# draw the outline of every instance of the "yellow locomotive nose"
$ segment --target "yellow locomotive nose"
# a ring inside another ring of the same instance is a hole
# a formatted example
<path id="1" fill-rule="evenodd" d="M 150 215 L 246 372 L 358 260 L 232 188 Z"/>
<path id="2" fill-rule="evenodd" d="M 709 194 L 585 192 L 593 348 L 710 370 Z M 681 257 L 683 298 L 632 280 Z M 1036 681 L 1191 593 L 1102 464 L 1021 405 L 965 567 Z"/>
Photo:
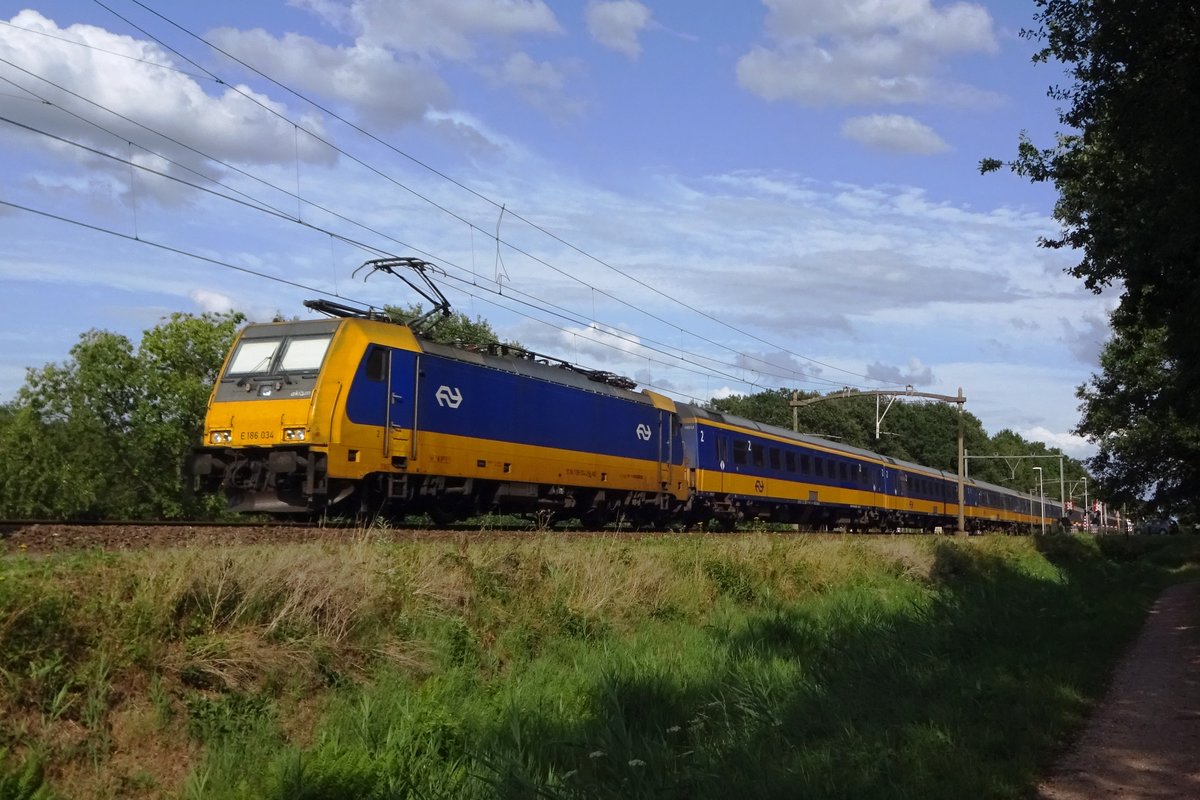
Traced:
<path id="1" fill-rule="evenodd" d="M 250 326 L 244 330 L 229 355 L 211 397 L 205 427 L 204 444 L 194 452 L 190 467 L 201 490 L 224 491 L 236 510 L 307 510 L 305 495 L 322 479 L 314 473 L 325 457 L 312 449 L 328 443 L 329 423 L 322 424 L 316 412 L 323 366 L 339 327 L 339 320 L 313 320 Z"/>

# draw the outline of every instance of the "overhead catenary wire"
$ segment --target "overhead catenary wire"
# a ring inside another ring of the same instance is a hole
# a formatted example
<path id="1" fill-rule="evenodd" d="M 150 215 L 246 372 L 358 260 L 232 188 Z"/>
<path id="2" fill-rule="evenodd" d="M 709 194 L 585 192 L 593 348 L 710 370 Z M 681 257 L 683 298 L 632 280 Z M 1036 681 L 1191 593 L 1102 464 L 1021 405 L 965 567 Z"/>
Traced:
<path id="1" fill-rule="evenodd" d="M 297 91 L 233 55 L 139 0 L 130 0 L 136 5 L 190 37 L 228 58 L 364 136 L 476 197 L 503 211 L 506 205 L 488 197 L 372 133 L 302 93 Z M 509 209 L 509 215 L 583 256 L 668 300 L 723 327 L 787 354 L 822 367 L 883 385 L 900 385 L 822 361 L 778 345 L 693 306 L 618 268 Z M 214 80 L 252 101 L 269 113 L 292 124 L 299 124 L 223 79 L 188 56 L 113 9 L 101 0 L 92 0 L 98 5 L 157 43 L 207 74 Z M 300 126 L 306 133 L 378 175 L 472 228 L 486 232 L 464 217 L 388 175 L 306 128 Z M 596 287 L 517 246 L 502 239 L 496 234 L 497 248 L 501 244 L 570 279 L 590 288 Z M 604 296 L 671 327 L 678 327 L 649 312 L 642 306 L 622 299 L 600 288 Z M 696 338 L 722 349 L 728 349 L 747 359 L 771 364 L 760 357 L 739 351 L 711 338 L 692 332 Z"/>
<path id="2" fill-rule="evenodd" d="M 139 238 L 124 232 L 17 203 L 0 199 L 0 205 L 87 229 L 172 253 L 202 261 L 218 266 L 308 291 L 314 292 L 331 298 L 337 296 L 323 289 L 227 262 L 143 237 Z M 342 297 L 366 305 L 370 304 L 360 300 Z"/>
<path id="3" fill-rule="evenodd" d="M 389 255 L 387 252 L 295 219 L 284 213 L 265 209 L 215 191 L 102 151 L 0 116 L 0 121 L 49 137 L 61 143 L 77 147 L 93 154 L 150 174 L 170 180 L 290 222 L 312 228 L 375 255 Z M 60 221 L 145 244 L 175 253 L 289 285 L 371 306 L 367 300 L 348 298 L 336 291 L 332 293 L 309 285 L 277 278 L 266 273 L 239 267 L 220 260 L 198 255 L 190 251 L 145 239 L 138 234 L 136 227 L 132 235 L 19 204 L 3 202 L 4 205 Z M 688 368 L 674 362 L 654 360 L 655 363 L 703 376 L 717 376 L 752 386 L 759 385 L 710 367 L 704 371 Z M 475 292 L 460 290 L 472 298 L 507 310 L 565 333 L 574 332 L 483 297 Z M 506 299 L 528 308 L 532 308 L 575 322 L 579 320 L 556 313 L 534 303 L 509 296 Z M 472 284 L 461 278 L 447 274 L 448 279 L 503 296 L 501 292 Z M 676 354 L 640 344 L 645 349 L 682 362 Z M 621 348 L 599 339 L 593 339 L 594 343 L 624 353 Z"/>
<path id="4" fill-rule="evenodd" d="M 176 144 L 180 146 L 186 147 L 199 155 L 204 158 L 208 159 L 212 159 L 212 157 L 195 149 L 190 147 L 183 143 L 164 135 L 149 128 L 116 112 L 112 110 L 94 103 L 94 102 L 75 93 L 66 88 L 52 82 L 48 81 L 47 82 L 59 89 L 68 93 L 77 98 L 103 109 L 107 112 L 115 115 L 123 119 L 144 129 L 171 141 Z M 775 375 L 773 376 L 784 380 L 804 382 L 808 382 L 815 381 L 824 383 L 828 383 L 832 385 L 837 385 L 837 382 L 819 378 L 805 374 L 805 373 L 796 371 L 792 371 L 790 375 L 783 375 L 776 373 L 771 373 L 760 371 L 755 371 L 760 374 L 765 375 Z M 618 329 L 610 327 L 607 331 L 602 331 L 605 333 L 615 338 L 624 339 L 639 347 L 646 348 L 646 347 L 645 341 L 652 341 L 654 340 L 649 340 L 642 336 L 640 339 L 629 339 L 622 334 Z M 249 196 L 239 190 L 224 185 L 209 176 L 204 175 L 196 170 L 193 169 L 176 161 L 171 160 L 167 159 L 172 163 L 197 175 L 197 176 L 205 178 L 207 180 L 213 181 L 221 185 L 230 190 L 238 193 L 245 197 L 249 198 Z M 95 47 L 82 42 L 78 42 L 74 40 L 66 39 L 62 37 L 55 37 L 51 35 L 50 38 L 60 39 L 61 40 L 68 43 L 78 45 L 99 51 L 110 55 L 119 56 L 124 56 L 125 54 L 118 53 L 101 48 Z M 200 77 L 202 78 L 206 76 L 198 76 L 192 73 L 174 68 L 169 65 L 165 65 L 158 62 L 149 61 L 144 59 L 138 59 L 134 58 L 133 60 L 138 61 L 142 61 L 148 64 L 158 67 L 162 67 L 167 68 L 172 70 L 189 76 L 190 77 Z M 337 217 L 353 224 L 359 224 L 350 219 L 330 210 L 314 204 L 314 207 L 320 208 L 324 211 L 332 214 Z M 39 76 L 38 76 L 14 64 L 3 59 L 0 59 L 2 61 L 10 66 L 28 74 L 32 76 L 42 80 L 47 80 Z M 83 121 L 93 125 L 105 131 L 102 126 L 99 126 L 92 122 L 75 114 L 66 109 L 62 109 L 61 105 L 56 107 L 79 118 Z M 252 178 L 261 182 L 261 179 L 249 173 L 232 166 L 233 165 L 223 164 L 232 169 L 234 169 L 240 173 Z M 717 359 L 712 359 L 709 357 L 698 354 L 689 354 L 694 358 L 698 358 L 706 361 L 720 363 Z M 257 210 L 266 210 L 270 209 L 282 217 L 287 219 L 287 216 L 283 214 L 278 209 L 274 209 L 268 205 L 264 204 L 265 207 Z M 34 94 L 27 87 L 23 87 L 16 83 L 7 79 L 4 80 L 9 83 L 20 88 L 24 91 L 31 92 L 29 93 Z M 27 30 L 32 33 L 44 34 L 44 32 L 39 31 L 35 31 L 31 29 L 20 28 L 20 26 L 15 26 L 9 25 L 12 27 L 19 28 L 23 30 Z M 200 187 L 185 181 L 183 181 L 184 184 L 204 191 L 209 191 L 204 189 L 204 187 Z M 766 364 L 770 364 L 772 362 L 767 362 L 757 358 L 753 356 L 748 356 L 745 354 L 738 353 L 745 358 L 753 358 L 761 361 Z M 534 304 L 525 303 L 526 305 L 545 311 L 545 307 Z M 219 77 L 215 76 L 211 76 L 210 79 L 218 83 L 225 83 Z M 707 340 L 711 343 L 720 347 L 724 349 L 730 349 L 718 342 L 714 342 L 710 340 Z M 175 52 L 182 57 L 187 58 L 177 51 L 164 44 L 163 46 L 172 51 Z M 668 354 L 670 357 L 675 358 L 682 360 L 682 350 L 679 357 L 672 353 Z M 279 188 L 274 186 L 268 182 L 264 182 L 266 185 L 271 186 L 278 191 L 282 191 Z M 52 105 L 56 105 L 43 98 L 40 102 L 46 103 Z M 468 222 L 467 224 L 470 225 L 472 232 L 476 229 L 476 226 Z M 298 202 L 302 200 L 304 202 L 311 202 L 299 197 L 298 192 L 297 195 Z M 298 217 L 295 221 L 301 224 L 305 224 Z M 136 166 L 141 169 L 140 165 L 135 165 L 131 163 L 130 164 L 131 169 Z M 162 176 L 170 179 L 174 179 L 174 176 L 164 175 Z M 370 229 L 371 230 L 378 235 L 382 235 L 381 232 Z M 219 196 L 225 196 L 218 192 L 211 192 Z M 601 330 L 600 326 L 596 325 L 597 332 L 600 332 Z M 658 320 L 666 324 L 670 325 L 672 324 L 663 320 Z M 258 203 L 262 203 L 262 201 L 256 199 L 252 201 Z M 612 296 L 602 290 L 600 291 L 607 296 Z M 497 245 L 499 248 L 500 241 L 498 236 L 497 239 Z M 147 148 L 143 148 L 149 152 L 153 153 L 153 151 Z M 110 133 L 115 136 L 116 136 L 115 132 L 107 131 Z M 135 221 L 135 239 L 136 237 L 136 223 Z M 331 236 L 337 236 L 337 234 L 330 233 Z M 726 376 L 736 380 L 738 380 L 732 376 Z M 129 142 L 130 146 L 132 147 L 134 143 Z M 160 157 L 164 157 L 160 154 L 155 154 Z M 376 251 L 381 253 L 385 251 L 376 250 Z M 141 31 L 147 35 L 151 35 L 146 32 Z M 522 252 L 518 247 L 517 249 L 518 252 Z M 619 301 L 619 298 L 612 297 L 615 299 Z M 346 153 L 338 148 L 337 148 L 341 152 Z M 595 287 L 590 287 L 590 284 L 589 287 L 595 290 Z M 684 331 L 680 328 L 681 333 Z M 298 126 L 297 128 L 297 136 L 298 134 Z M 265 109 L 269 111 L 272 109 Z M 589 284 L 584 283 L 585 286 Z M 648 349 L 655 349 L 653 348 L 647 348 Z M 749 384 L 752 385 L 758 385 L 756 384 Z M 223 161 L 218 163 L 224 163 Z M 231 197 L 226 199 L 232 199 Z M 343 237 L 338 237 L 341 238 L 346 239 Z M 744 382 L 739 380 L 738 382 Z M 121 15 L 116 15 L 119 17 Z M 288 87 L 284 87 L 285 89 Z M 462 219 L 461 217 L 458 219 Z M 572 320 L 575 321 L 579 320 Z"/>
<path id="5" fill-rule="evenodd" d="M 204 179 L 246 198 L 242 201 L 145 166 L 135 164 L 107 153 L 8 118 L 0 117 L 3 121 L 66 144 L 78 147 L 94 154 L 166 179 L 243 205 L 320 232 L 362 249 L 375 256 L 394 255 L 389 252 L 304 221 L 298 216 L 294 217 L 280 209 L 160 153 L 143 146 L 143 150 Z M 205 159 L 222 165 L 283 194 L 294 197 L 298 203 L 306 203 L 344 221 L 387 239 L 404 248 L 417 252 L 460 270 L 466 271 L 450 260 L 424 250 L 363 224 L 210 155 L 92 101 L 55 83 L 0 58 L 0 61 L 121 119 L 188 150 Z M 683 362 L 685 354 L 693 360 L 705 362 L 708 369 L 717 370 L 711 365 L 730 366 L 719 360 L 699 353 L 689 352 L 680 347 L 679 355 L 646 345 L 647 342 L 674 349 L 674 347 L 648 337 L 632 338 L 613 326 L 605 326 L 605 331 L 596 320 L 593 308 L 592 324 L 598 331 L 636 346 L 662 353 Z M 0 75 L 1 80 L 16 86 L 69 115 L 121 141 L 126 140 L 123 135 L 44 98 L 32 90 Z M 778 378 L 785 381 L 817 383 L 840 387 L 843 383 L 792 370 L 788 375 L 756 369 L 761 376 Z M 554 315 L 582 325 L 589 325 L 585 317 L 555 304 L 540 301 L 540 304 L 522 301 L 525 306 L 541 310 L 556 309 L 566 313 Z M 509 285 L 509 294 L 515 293 L 532 299 L 531 295 Z M 753 385 L 758 382 L 744 381 L 721 371 L 720 376 Z M 498 287 L 490 292 L 503 295 L 503 291 Z M 476 276 L 472 270 L 472 285 Z"/>
<path id="6" fill-rule="evenodd" d="M 175 182 L 273 216 L 286 221 L 309 227 L 376 255 L 389 255 L 384 251 L 293 218 L 282 212 L 259 207 L 253 204 L 189 182 L 182 179 L 133 162 L 103 151 L 7 118 L 0 114 L 0 122 L 5 122 L 19 128 L 45 136 L 61 143 L 76 147 L 97 156 L 128 166 L 132 170 L 136 169 Z M 64 222 L 68 222 L 97 231 L 122 236 L 137 242 L 146 241 L 139 236 L 136 227 L 132 236 L 51 213 L 17 204 L 5 203 L 14 207 Z M 689 369 L 676 363 L 656 361 L 664 366 L 679 368 L 697 375 L 714 375 L 752 386 L 759 386 L 756 382 L 748 381 L 710 367 L 705 371 Z M 574 333 L 568 330 L 494 302 L 469 291 L 463 291 L 469 296 L 540 322 L 565 333 Z M 548 310 L 544 307 L 527 301 L 514 299 L 518 304 L 558 316 L 569 321 L 579 322 L 578 318 L 571 318 Z M 147 241 L 151 245 L 183 255 L 202 258 L 188 251 L 154 242 Z M 308 288 L 331 297 L 342 297 L 336 291 L 332 293 L 289 281 L 280 281 L 297 287 Z M 668 351 L 664 351 L 635 342 L 645 349 L 682 361 L 680 357 Z M 598 339 L 592 339 L 597 344 L 622 352 L 621 348 Z M 240 269 L 220 260 L 203 257 L 206 261 L 235 269 Z M 260 276 L 268 274 L 241 268 L 240 271 Z M 448 278 L 466 284 L 465 280 L 446 274 Z M 504 296 L 502 292 L 495 290 L 487 290 L 499 295 Z M 359 303 L 371 305 L 361 300 L 354 300 Z"/>
<path id="7" fill-rule="evenodd" d="M 348 300 L 371 308 L 375 307 L 369 301 L 344 295 L 337 295 L 321 288 L 249 268 L 142 237 L 138 237 L 131 234 L 18 203 L 0 199 L 0 206 L 10 208 L 115 237 L 134 243 L 162 250 L 177 255 L 304 290 L 339 300 Z M 707 377 L 724 377 L 749 386 L 758 386 L 732 376 L 711 372 L 695 373 Z M 674 389 L 643 383 L 642 385 L 670 394 L 678 394 Z M 573 332 L 539 319 L 529 317 L 534 320 L 565 333 Z M 471 295 L 476 299 L 489 304 L 504 307 L 482 296 Z M 596 340 L 595 344 L 620 351 L 615 345 Z"/>
<path id="8" fill-rule="evenodd" d="M 565 277 L 605 296 L 660 323 L 673 328 L 678 326 L 659 316 L 651 313 L 641 306 L 622 299 L 603 289 L 596 287 L 539 257 L 502 239 L 499 235 L 499 221 L 496 235 L 491 235 L 465 218 L 392 177 L 274 109 L 210 72 L 212 79 L 226 86 L 277 118 L 290 124 L 372 172 L 465 224 L 472 230 L 478 230 L 496 241 L 498 268 L 496 282 L 499 286 L 506 276 L 500 250 L 502 244 Z M 162 46 L 201 69 L 206 69 L 187 56 L 110 8 L 99 0 L 94 0 L 97 4 Z M 694 332 L 689 332 L 696 338 L 723 350 L 728 350 L 744 358 L 770 365 L 772 363 L 751 354 L 743 353 L 721 342 Z M 801 372 L 794 372 L 792 376 L 780 376 L 785 380 L 800 381 L 813 379 Z M 827 381 L 832 385 L 841 385 L 840 381 Z M 500 203 L 501 219 L 504 213 L 504 206 Z"/>
<path id="9" fill-rule="evenodd" d="M 160 136 L 178 145 L 186 148 L 207 160 L 213 160 L 248 177 L 274 189 L 289 194 L 293 194 L 298 200 L 323 210 L 349 223 L 357 225 L 394 241 L 402 246 L 412 249 L 420 250 L 400 241 L 381 232 L 367 227 L 350 218 L 332 211 L 301 197 L 296 193 L 288 192 L 250 173 L 215 159 L 211 156 L 139 123 L 96 103 L 52 82 L 48 82 L 53 86 L 108 113 L 113 114 L 155 135 Z M 297 218 L 292 217 L 256 198 L 252 198 L 247 194 L 225 184 L 216 179 L 199 172 L 179 162 L 168 159 L 161 154 L 154 154 L 196 175 L 243 196 L 252 202 L 242 204 L 255 210 L 259 210 L 273 214 L 282 220 L 294 222 L 313 229 L 328 233 L 332 238 L 336 238 L 377 255 L 391 255 L 386 251 L 354 240 L 309 224 Z M 598 334 L 602 334 L 625 341 L 638 347 L 660 353 L 679 362 L 683 362 L 684 348 L 680 347 L 680 355 L 647 346 L 646 341 L 654 342 L 654 340 L 644 337 L 640 339 L 630 338 L 617 328 L 609 327 L 606 331 L 593 318 L 593 326 Z M 702 354 L 689 354 L 692 358 L 707 362 L 706 366 L 709 372 L 702 372 L 692 369 L 685 369 L 685 371 L 700 375 L 715 376 L 752 386 L 759 386 L 758 381 L 753 381 L 718 370 L 710 365 L 714 363 L 721 364 L 719 360 Z M 773 376 L 784 380 L 806 382 L 818 382 L 837 386 L 841 383 L 813 376 L 797 371 L 792 371 L 788 376 L 763 370 L 753 370 L 758 376 Z M 128 161 L 121 159 L 115 158 L 113 159 L 129 165 L 131 170 L 135 168 L 144 172 L 148 172 L 160 175 L 165 178 L 219 197 L 241 202 L 222 194 L 188 182 L 180 180 L 174 176 L 152 170 L 147 170 L 144 166 L 131 163 L 132 158 Z M 124 139 L 123 135 L 107 129 L 60 106 L 55 106 L 61 110 L 119 139 Z M 562 308 L 543 302 L 535 303 L 521 300 L 521 305 L 538 310 L 543 313 L 550 313 L 547 308 Z M 568 314 L 554 314 L 561 318 L 579 324 L 588 324 L 582 317 L 574 312 L 568 312 Z M 574 333 L 542 320 L 509 308 L 508 310 L 565 332 Z M 656 363 L 671 368 L 681 368 L 679 363 L 670 362 L 648 358 L 649 363 Z M 628 353 L 625 349 L 613 345 L 608 342 L 596 341 L 596 343 L 623 353 Z M 0 59 L 11 66 L 41 80 L 45 79 L 4 60 Z M 109 154 L 105 154 L 90 147 L 90 152 L 110 158 L 114 158 Z M 11 83 L 27 92 L 31 91 L 26 87 L 21 87 L 16 83 L 5 78 L 6 82 Z M 498 304 L 483 298 L 478 298 L 498 307 L 505 308 L 504 304 Z M 445 263 L 452 263 L 447 260 L 433 254 L 427 254 Z M 755 359 L 765 364 L 772 364 L 762 359 Z M 44 132 L 24 126 L 28 129 L 40 133 Z M 684 332 L 683 328 L 679 328 L 681 335 L 681 341 Z M 260 202 L 264 206 L 261 208 L 255 206 Z M 533 296 L 522 292 L 524 296 L 532 298 Z M 143 147 L 147 152 L 154 153 L 154 151 Z M 52 105 L 49 101 L 43 99 L 42 102 Z M 468 293 L 474 300 L 476 295 Z M 59 137 L 55 137 L 62 141 L 67 141 Z M 136 230 L 133 239 L 137 238 Z M 153 243 L 157 246 L 163 246 L 158 243 Z M 475 283 L 473 274 L 472 284 Z"/>

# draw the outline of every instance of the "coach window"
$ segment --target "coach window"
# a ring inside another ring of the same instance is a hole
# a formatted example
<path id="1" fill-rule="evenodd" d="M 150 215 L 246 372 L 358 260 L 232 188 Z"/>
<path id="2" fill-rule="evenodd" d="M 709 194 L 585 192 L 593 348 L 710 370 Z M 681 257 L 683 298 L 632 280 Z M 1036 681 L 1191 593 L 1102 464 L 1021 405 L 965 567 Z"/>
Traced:
<path id="1" fill-rule="evenodd" d="M 810 456 L 807 454 L 802 454 L 800 458 L 800 472 L 805 475 L 810 475 L 812 471 Z"/>
<path id="2" fill-rule="evenodd" d="M 819 477 L 823 477 L 824 472 L 823 468 L 824 464 L 824 459 L 818 457 L 814 457 L 813 462 L 814 460 L 815 475 Z"/>
<path id="3" fill-rule="evenodd" d="M 781 468 L 781 458 L 779 448 L 772 447 L 769 451 L 769 462 L 771 468 L 777 470 Z"/>
<path id="4" fill-rule="evenodd" d="M 839 463 L 839 472 L 841 481 L 845 483 L 849 481 L 849 472 L 848 465 L 844 462 Z"/>
<path id="5" fill-rule="evenodd" d="M 785 466 L 787 471 L 794 473 L 797 469 L 795 453 L 789 451 L 785 453 Z"/>
<path id="6" fill-rule="evenodd" d="M 753 465 L 757 467 L 761 467 L 764 466 L 764 448 L 761 444 L 751 443 L 750 447 Z"/>
<path id="7" fill-rule="evenodd" d="M 750 443 L 744 440 L 735 440 L 733 449 L 734 453 L 734 464 L 743 465 L 747 464 L 747 454 L 750 448 Z"/>

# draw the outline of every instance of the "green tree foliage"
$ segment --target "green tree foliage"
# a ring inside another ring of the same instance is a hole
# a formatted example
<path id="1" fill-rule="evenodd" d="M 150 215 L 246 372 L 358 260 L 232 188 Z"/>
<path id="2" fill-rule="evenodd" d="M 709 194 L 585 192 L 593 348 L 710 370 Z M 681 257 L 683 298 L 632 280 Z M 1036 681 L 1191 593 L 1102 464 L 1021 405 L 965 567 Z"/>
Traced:
<path id="1" fill-rule="evenodd" d="M 198 441 L 209 392 L 242 318 L 238 313 L 200 315 L 175 314 L 145 333 L 138 348 L 125 336 L 95 329 L 82 335 L 65 363 L 30 370 L 16 398 L 0 416 L 0 513 L 6 516 L 79 518 L 176 517 L 196 511 L 183 496 L 181 470 L 187 450 Z"/>
<path id="2" fill-rule="evenodd" d="M 444 318 L 431 317 L 425 328 L 428 337 L 435 342 L 473 346 L 484 346 L 501 343 L 501 339 L 488 322 L 479 317 L 472 319 L 464 312 L 454 312 Z M 420 303 L 406 306 L 387 306 L 384 311 L 394 320 L 406 324 L 426 313 Z M 518 346 L 514 341 L 505 343 Z"/>
<path id="3" fill-rule="evenodd" d="M 1062 226 L 1060 236 L 1041 242 L 1049 248 L 1071 248 L 1081 259 L 1070 271 L 1095 292 L 1110 286 L 1121 290 L 1120 306 L 1112 319 L 1113 335 L 1101 358 L 1101 372 L 1079 390 L 1083 414 L 1078 431 L 1099 443 L 1099 453 L 1091 464 L 1112 499 L 1149 498 L 1154 504 L 1180 511 L 1200 511 L 1200 332 L 1195 311 L 1200 305 L 1200 227 L 1195 224 L 1195 209 L 1200 206 L 1200 150 L 1194 141 L 1200 128 L 1200 107 L 1192 100 L 1200 89 L 1200 5 L 1182 0 L 1147 3 L 1086 0 L 1035 0 L 1037 29 L 1024 33 L 1044 46 L 1034 60 L 1060 62 L 1067 67 L 1072 83 L 1050 91 L 1061 103 L 1060 120 L 1065 130 L 1052 148 L 1040 149 L 1022 135 L 1011 169 L 1035 182 L 1053 182 L 1060 196 L 1053 213 Z M 980 164 L 984 173 L 1005 165 L 989 158 Z"/>
<path id="4" fill-rule="evenodd" d="M 1091 463 L 1116 501 L 1132 505 L 1146 502 L 1162 511 L 1196 516 L 1200 511 L 1200 500 L 1194 495 L 1200 488 L 1200 411 L 1190 401 L 1178 397 L 1195 378 L 1182 374 L 1176 360 L 1167 355 L 1167 332 L 1164 326 L 1145 327 L 1139 321 L 1127 322 L 1124 308 L 1113 314 L 1113 335 L 1100 355 L 1101 372 L 1079 389 L 1083 414 L 1078 430 L 1095 438 L 1101 445 Z"/>

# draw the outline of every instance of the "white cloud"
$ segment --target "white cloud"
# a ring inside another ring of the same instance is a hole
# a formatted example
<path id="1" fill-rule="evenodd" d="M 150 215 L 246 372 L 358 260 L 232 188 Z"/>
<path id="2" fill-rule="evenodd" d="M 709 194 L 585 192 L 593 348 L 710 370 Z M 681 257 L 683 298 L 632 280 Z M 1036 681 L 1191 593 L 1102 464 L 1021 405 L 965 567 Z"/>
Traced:
<path id="1" fill-rule="evenodd" d="M 931 367 L 922 364 L 919 358 L 912 358 L 905 369 L 899 367 L 876 362 L 867 366 L 865 374 L 873 379 L 887 384 L 921 386 L 932 386 L 936 381 Z"/>
<path id="2" fill-rule="evenodd" d="M 509 159 L 521 159 L 526 156 L 525 151 L 515 142 L 496 131 L 471 114 L 463 111 L 431 111 L 426 113 L 424 120 L 426 124 L 436 129 L 440 136 L 456 139 L 467 150 L 475 154 L 494 153 L 503 152 Z"/>
<path id="3" fill-rule="evenodd" d="M 1067 432 L 1056 432 L 1042 426 L 1036 426 L 1031 428 L 1016 430 L 1020 435 L 1029 440 L 1043 442 L 1049 446 L 1061 449 L 1065 454 L 1077 458 L 1085 458 L 1095 454 L 1096 450 L 1095 446 L 1082 436 Z"/>
<path id="4" fill-rule="evenodd" d="M 540 0 L 356 0 L 347 7 L 322 0 L 302 0 L 301 4 L 319 14 L 332 24 L 355 35 L 361 44 L 384 47 L 395 51 L 467 61 L 476 55 L 475 38 L 501 38 L 532 34 L 547 35 L 562 33 L 562 29 L 550 8 Z"/>
<path id="5" fill-rule="evenodd" d="M 552 117 L 561 118 L 576 116 L 584 109 L 584 103 L 570 96 L 566 90 L 567 73 L 575 64 L 558 65 L 547 61 L 537 61 L 524 51 L 511 54 L 500 67 L 482 67 L 481 72 L 497 84 L 511 87 L 529 104 L 540 109 Z"/>
<path id="6" fill-rule="evenodd" d="M 237 301 L 222 293 L 200 288 L 191 290 L 187 295 L 203 312 L 214 313 L 223 313 L 231 311 L 240 311 L 251 321 L 263 322 L 272 320 L 278 314 L 283 313 L 280 309 L 260 304 L 249 304 L 245 300 Z"/>
<path id="7" fill-rule="evenodd" d="M 538 62 L 522 51 L 511 55 L 503 67 L 502 76 L 505 81 L 513 85 L 538 89 L 556 91 L 562 89 L 564 82 L 564 76 L 555 66 L 547 62 Z"/>
<path id="8" fill-rule="evenodd" d="M 755 45 L 737 64 L 737 78 L 744 88 L 768 100 L 789 100 L 806 105 L 840 105 L 868 103 L 956 102 L 992 102 L 994 98 L 969 86 L 943 81 L 937 77 L 943 58 L 966 53 L 993 52 L 997 49 L 990 15 L 982 6 L 963 2 L 935 8 L 930 0 L 763 0 L 768 8 L 766 32 L 769 43 Z"/>
<path id="9" fill-rule="evenodd" d="M 930 155 L 946 151 L 950 148 L 933 129 L 908 116 L 893 114 L 876 114 L 847 119 L 842 125 L 842 134 L 872 149 L 905 154 Z"/>
<path id="10" fill-rule="evenodd" d="M 1065 317 L 1060 319 L 1063 330 L 1063 339 L 1072 354 L 1081 362 L 1093 367 L 1099 365 L 1099 357 L 1104 344 L 1111 332 L 1107 318 L 1099 314 L 1084 314 L 1073 321 Z"/>
<path id="11" fill-rule="evenodd" d="M 188 293 L 189 298 L 199 306 L 204 312 L 223 313 L 232 310 L 234 306 L 233 299 L 221 293 L 205 289 L 194 289 Z"/>
<path id="12" fill-rule="evenodd" d="M 40 76 L 92 101 L 92 105 L 8 65 L 0 65 L 0 74 L 50 100 L 54 106 L 0 96 L 0 105 L 8 116 L 28 125 L 137 162 L 155 166 L 183 179 L 197 180 L 185 167 L 219 174 L 223 171 L 176 141 L 221 161 L 258 165 L 306 163 L 327 164 L 334 160 L 331 151 L 304 137 L 297 140 L 294 126 L 260 106 L 286 117 L 288 108 L 243 86 L 208 94 L 196 79 L 167 67 L 175 66 L 168 54 L 154 44 L 80 23 L 64 28 L 35 11 L 25 10 L 11 19 L 15 27 L 0 27 L 0 56 L 34 75 Z M 129 170 L 70 146 L 47 139 L 27 139 L 69 161 L 88 164 L 120 186 L 128 186 Z M 141 194 L 155 193 L 169 202 L 179 190 L 159 180 L 138 179 Z M 171 166 L 127 142 L 162 153 L 185 166 Z M 108 134 L 59 110 L 68 109 L 113 131 Z M 321 133 L 320 121 L 311 117 L 301 117 L 303 125 Z M 40 36 L 18 28 L 38 30 L 51 36 Z M 149 133 L 135 122 L 160 133 L 162 137 Z M 77 41 L 86 47 L 60 40 Z"/>
<path id="13" fill-rule="evenodd" d="M 448 87 L 427 64 L 401 61 L 391 50 L 362 42 L 346 47 L 333 47 L 293 32 L 277 37 L 261 29 L 241 30 L 222 28 L 209 33 L 209 37 L 220 47 L 263 72 L 303 93 L 314 92 L 350 105 L 361 118 L 374 126 L 392 128 L 421 119 L 428 110 L 448 106 L 450 93 Z"/>
<path id="14" fill-rule="evenodd" d="M 356 112 L 373 126 L 393 128 L 425 118 L 429 111 L 447 111 L 451 105 L 451 91 L 437 71 L 446 61 L 464 63 L 494 82 L 514 87 L 529 103 L 554 112 L 577 112 L 578 104 L 564 100 L 565 73 L 558 65 L 537 61 L 523 51 L 504 53 L 518 37 L 563 33 L 551 10 L 540 0 L 357 0 L 346 5 L 320 0 L 302 0 L 298 2 L 355 40 L 348 46 L 331 46 L 295 32 L 277 36 L 259 29 L 246 31 L 224 28 L 210 34 L 223 48 L 282 82 L 335 99 Z M 480 47 L 500 40 L 501 47 Z"/>
<path id="15" fill-rule="evenodd" d="M 652 15 L 646 6 L 635 0 L 612 0 L 603 2 L 590 2 L 586 10 L 586 19 L 589 31 L 595 40 L 606 47 L 616 50 L 631 58 L 637 58 L 641 52 L 641 45 L 638 36 L 650 23 Z"/>
<path id="16" fill-rule="evenodd" d="M 641 355 L 643 364 L 646 351 L 642 349 L 639 337 L 615 327 L 593 323 L 585 326 L 569 325 L 553 328 L 531 322 L 520 326 L 515 335 L 524 345 L 534 350 L 557 356 L 578 364 L 609 365 L 626 362 Z"/>
<path id="17" fill-rule="evenodd" d="M 943 52 L 989 50 L 995 47 L 991 18 L 984 7 L 973 3 L 957 2 L 948 6 L 934 7 L 931 0 L 763 0 L 768 9 L 766 28 L 775 39 L 785 41 L 825 36 L 876 37 L 882 32 L 888 34 L 880 44 L 886 44 L 895 39 L 921 43 Z"/>

